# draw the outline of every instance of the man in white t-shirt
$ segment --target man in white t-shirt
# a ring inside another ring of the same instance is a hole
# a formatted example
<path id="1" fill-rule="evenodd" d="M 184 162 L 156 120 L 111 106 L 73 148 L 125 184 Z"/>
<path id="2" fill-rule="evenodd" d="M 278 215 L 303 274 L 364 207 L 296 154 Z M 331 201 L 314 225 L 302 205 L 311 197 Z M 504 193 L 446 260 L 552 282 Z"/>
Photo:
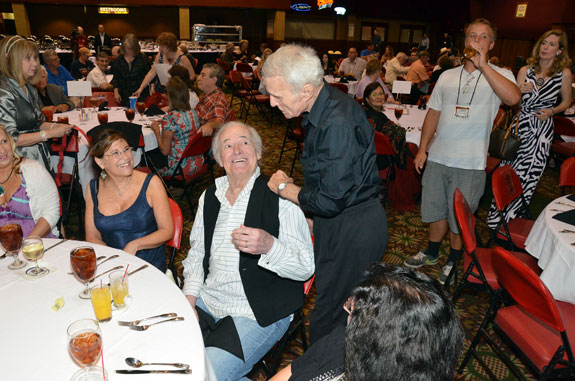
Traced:
<path id="1" fill-rule="evenodd" d="M 105 72 L 108 66 L 108 54 L 104 52 L 99 52 L 97 55 L 96 66 L 90 72 L 87 77 L 87 81 L 91 82 L 92 87 L 101 89 L 105 91 L 113 89 L 113 85 L 107 81 Z"/>
<path id="2" fill-rule="evenodd" d="M 453 211 L 453 192 L 459 188 L 474 212 L 484 191 L 486 159 L 491 128 L 500 104 L 514 105 L 520 102 L 521 94 L 511 71 L 488 64 L 488 53 L 494 46 L 496 35 L 496 28 L 487 19 L 477 19 L 470 24 L 466 30 L 465 47 L 472 46 L 478 52 L 462 66 L 448 70 L 441 75 L 427 104 L 429 109 L 424 122 L 419 150 L 414 162 L 417 171 L 421 172 L 427 160 L 427 164 L 422 181 L 422 222 L 430 223 L 428 248 L 405 260 L 404 265 L 415 268 L 425 265 L 434 265 L 438 263 L 439 248 L 446 233 L 450 230 L 450 253 L 439 280 L 444 282 L 452 267 L 462 251 L 462 241 Z M 435 139 L 431 147 L 429 143 L 435 134 Z"/>

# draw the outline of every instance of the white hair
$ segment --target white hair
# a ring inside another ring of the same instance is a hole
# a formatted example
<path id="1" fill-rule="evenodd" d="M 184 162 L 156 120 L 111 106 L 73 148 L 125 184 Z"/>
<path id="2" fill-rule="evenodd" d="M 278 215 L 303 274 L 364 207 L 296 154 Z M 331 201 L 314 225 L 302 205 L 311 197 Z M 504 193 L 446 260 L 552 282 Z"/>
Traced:
<path id="1" fill-rule="evenodd" d="M 396 56 L 396 58 L 399 58 L 397 59 L 401 58 L 406 59 L 408 58 L 406 54 L 402 52 L 399 52 Z"/>
<path id="2" fill-rule="evenodd" d="M 292 87 L 293 92 L 298 93 L 307 83 L 317 87 L 321 86 L 323 79 L 324 72 L 321 62 L 314 49 L 310 47 L 294 44 L 289 44 L 280 48 L 266 59 L 262 69 L 263 77 L 283 77 L 287 84 Z"/>
<path id="3" fill-rule="evenodd" d="M 263 149 L 263 145 L 262 140 L 256 129 L 252 127 L 241 122 L 236 121 L 232 121 L 225 124 L 218 129 L 214 135 L 212 141 L 212 153 L 218 164 L 223 167 L 222 162 L 220 155 L 220 151 L 221 149 L 219 139 L 222 133 L 227 129 L 231 127 L 237 126 L 241 126 L 247 128 L 250 133 L 248 138 L 254 146 L 257 154 L 261 156 Z"/>

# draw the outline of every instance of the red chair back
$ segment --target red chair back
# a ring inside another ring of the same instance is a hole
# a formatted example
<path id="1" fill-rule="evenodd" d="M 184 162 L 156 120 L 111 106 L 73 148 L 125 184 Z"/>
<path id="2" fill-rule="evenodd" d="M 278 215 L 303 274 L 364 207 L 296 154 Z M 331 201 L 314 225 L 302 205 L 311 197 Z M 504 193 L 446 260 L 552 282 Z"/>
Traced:
<path id="1" fill-rule="evenodd" d="M 394 150 L 388 136 L 382 133 L 376 131 L 375 134 L 374 141 L 375 139 L 375 146 L 376 154 L 379 155 L 392 155 L 394 154 Z"/>
<path id="2" fill-rule="evenodd" d="M 183 153 L 181 158 L 183 159 L 194 156 L 207 153 L 210 150 L 212 142 L 212 136 L 205 137 L 200 133 L 196 133 L 190 140 L 186 148 Z"/>
<path id="3" fill-rule="evenodd" d="M 559 185 L 562 186 L 575 186 L 575 157 L 570 157 L 564 161 L 561 167 Z"/>
<path id="4" fill-rule="evenodd" d="M 225 62 L 219 58 L 217 58 L 217 62 L 220 67 L 226 72 L 224 73 L 229 73 L 231 69 L 229 65 Z"/>
<path id="5" fill-rule="evenodd" d="M 236 65 L 236 70 L 242 73 L 249 73 L 253 74 L 253 70 L 252 66 L 247 63 L 242 62 L 238 62 Z"/>
<path id="6" fill-rule="evenodd" d="M 234 121 L 235 119 L 235 110 L 231 110 L 229 116 L 229 120 L 227 121 Z"/>
<path id="7" fill-rule="evenodd" d="M 151 106 L 153 104 L 160 108 L 162 108 L 166 106 L 168 106 L 168 99 L 167 94 L 161 93 L 154 93 L 146 98 L 145 103 L 147 108 Z"/>
<path id="8" fill-rule="evenodd" d="M 492 255 L 492 264 L 498 280 L 500 284 L 509 294 L 519 306 L 552 328 L 560 332 L 566 331 L 558 308 L 557 303 L 545 285 L 537 275 L 526 265 L 507 251 L 500 247 L 496 247 Z"/>
<path id="9" fill-rule="evenodd" d="M 331 85 L 337 88 L 341 91 L 345 93 L 346 94 L 348 94 L 348 86 L 346 84 L 338 83 L 331 83 Z"/>
<path id="10" fill-rule="evenodd" d="M 500 167 L 493 172 L 492 179 L 492 189 L 497 209 L 502 210 L 511 202 L 522 195 L 523 191 L 520 180 L 513 168 L 509 165 L 505 165 Z"/>
<path id="11" fill-rule="evenodd" d="M 169 201 L 174 227 L 174 233 L 170 241 L 167 242 L 166 245 L 173 248 L 178 249 L 180 248 L 182 234 L 183 232 L 183 215 L 181 209 L 177 203 L 177 202 L 170 198 L 169 197 Z"/>
<path id="12" fill-rule="evenodd" d="M 459 189 L 457 187 L 454 193 L 454 213 L 457 221 L 460 228 L 460 232 L 466 252 L 472 253 L 477 249 L 476 237 L 474 233 L 475 225 L 475 218 L 471 209 L 468 203 Z"/>
<path id="13" fill-rule="evenodd" d="M 304 294 L 307 296 L 312 287 L 313 283 L 315 279 L 315 274 L 313 274 L 311 278 L 307 281 L 304 284 Z"/>
<path id="14" fill-rule="evenodd" d="M 554 129 L 554 134 L 556 135 L 575 136 L 575 124 L 570 119 L 563 117 L 555 116 L 553 117 Z"/>
<path id="15" fill-rule="evenodd" d="M 234 85 L 237 84 L 242 84 L 243 86 L 243 77 L 240 71 L 236 70 L 232 70 L 229 74 L 231 80 Z"/>

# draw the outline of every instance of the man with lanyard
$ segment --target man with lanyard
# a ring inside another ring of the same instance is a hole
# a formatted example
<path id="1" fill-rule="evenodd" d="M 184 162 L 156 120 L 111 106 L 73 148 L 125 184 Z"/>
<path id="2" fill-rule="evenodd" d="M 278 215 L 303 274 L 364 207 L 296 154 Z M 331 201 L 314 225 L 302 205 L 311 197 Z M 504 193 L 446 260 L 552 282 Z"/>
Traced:
<path id="1" fill-rule="evenodd" d="M 314 50 L 308 47 L 287 44 L 268 57 L 263 66 L 264 83 L 270 95 L 270 105 L 279 108 L 288 120 L 303 115 L 302 125 L 306 132 L 305 141 L 301 159 L 305 185 L 300 188 L 280 169 L 269 179 L 268 186 L 274 193 L 297 204 L 304 210 L 313 214 L 314 247 L 316 270 L 316 301 L 310 320 L 310 339 L 312 343 L 331 332 L 336 326 L 345 324 L 347 314 L 341 307 L 360 278 L 365 267 L 369 262 L 380 261 L 385 252 L 388 235 L 386 214 L 378 198 L 381 189 L 375 161 L 374 130 L 368 121 L 363 110 L 355 100 L 324 81 L 322 65 Z"/>
<path id="2" fill-rule="evenodd" d="M 477 19 L 470 24 L 466 30 L 465 47 L 471 47 L 477 52 L 463 66 L 447 70 L 440 76 L 428 103 L 429 110 L 424 121 L 419 150 L 414 162 L 417 172 L 421 171 L 427 161 L 422 181 L 423 188 L 421 212 L 423 222 L 430 223 L 428 248 L 407 259 L 404 263 L 407 267 L 416 268 L 426 265 L 434 265 L 438 263 L 439 247 L 444 236 L 450 229 L 450 253 L 439 280 L 444 281 L 462 250 L 462 242 L 453 210 L 453 195 L 456 188 L 460 189 L 474 212 L 484 191 L 486 158 L 492 124 L 501 102 L 511 106 L 520 102 L 521 94 L 511 71 L 488 64 L 488 52 L 493 48 L 496 37 L 496 28 L 487 19 Z M 430 141 L 435 134 L 435 140 L 431 146 Z"/>

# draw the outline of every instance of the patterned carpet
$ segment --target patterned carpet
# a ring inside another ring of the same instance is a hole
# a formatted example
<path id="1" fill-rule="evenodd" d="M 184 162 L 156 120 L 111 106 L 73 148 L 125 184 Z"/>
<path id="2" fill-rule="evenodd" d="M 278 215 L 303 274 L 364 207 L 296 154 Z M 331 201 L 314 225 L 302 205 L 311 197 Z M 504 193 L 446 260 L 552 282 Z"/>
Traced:
<path id="1" fill-rule="evenodd" d="M 408 212 L 399 212 L 386 205 L 389 224 L 389 241 L 387 251 L 382 261 L 388 263 L 401 264 L 405 258 L 416 253 L 427 245 L 427 225 L 421 222 L 419 208 Z M 286 121 L 274 111 L 274 126 L 270 127 L 268 122 L 253 109 L 247 122 L 256 128 L 262 137 L 265 150 L 260 165 L 263 173 L 270 175 L 279 168 L 289 173 L 294 151 L 286 153 L 280 164 L 278 162 L 286 127 Z M 457 309 L 466 334 L 466 342 L 462 358 L 482 319 L 488 306 L 486 293 L 470 290 L 464 290 L 457 304 Z M 559 196 L 558 180 L 559 176 L 558 170 L 552 168 L 546 170 L 530 208 L 534 219 L 549 201 Z M 183 211 L 185 223 L 181 250 L 177 253 L 176 262 L 180 275 L 182 270 L 181 263 L 189 247 L 188 239 L 195 213 L 185 201 L 179 199 L 180 191 L 175 188 L 174 193 Z M 484 360 L 500 380 L 515 380 L 515 377 L 484 342 L 479 349 Z M 478 229 L 485 243 L 488 231 L 484 223 L 491 198 L 490 192 L 486 191 L 478 213 Z M 464 380 L 488 380 L 487 375 L 478 363 L 475 361 L 469 364 L 459 379 Z M 435 266 L 422 268 L 421 271 L 437 279 L 446 259 L 449 248 L 448 242 L 444 240 L 441 250 L 440 263 Z M 282 358 L 282 368 L 303 352 L 301 346 L 295 342 L 290 343 Z M 315 292 L 313 288 L 306 300 L 304 312 L 307 319 L 315 301 Z M 205 176 L 196 188 L 193 199 L 197 200 L 209 181 L 209 176 Z M 303 185 L 301 167 L 297 160 L 293 175 L 296 184 Z M 252 376 L 252 380 L 265 380 L 264 372 L 255 372 Z M 517 365 L 525 371 L 525 367 L 520 360 L 512 357 Z M 221 168 L 216 168 L 216 177 L 224 174 Z M 239 116 L 239 105 L 233 105 L 237 116 Z M 74 237 L 78 231 L 68 234 Z M 527 371 L 528 378 L 534 379 Z M 462 264 L 460 264 L 460 275 L 462 272 Z"/>

